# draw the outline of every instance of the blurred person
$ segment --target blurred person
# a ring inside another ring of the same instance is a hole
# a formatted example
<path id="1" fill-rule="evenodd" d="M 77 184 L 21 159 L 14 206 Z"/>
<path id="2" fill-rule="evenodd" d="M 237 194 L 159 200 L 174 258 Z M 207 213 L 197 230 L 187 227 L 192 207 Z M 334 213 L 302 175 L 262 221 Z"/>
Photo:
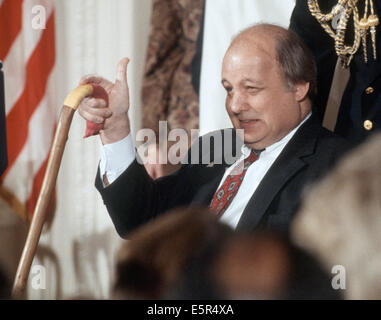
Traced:
<path id="1" fill-rule="evenodd" d="M 113 298 L 118 299 L 161 299 L 166 298 L 168 289 L 173 286 L 179 274 L 189 261 L 208 248 L 222 243 L 234 232 L 229 227 L 218 222 L 217 217 L 205 208 L 191 208 L 185 209 L 180 208 L 159 217 L 132 233 L 129 240 L 121 249 L 118 256 L 117 269 L 117 276 Z"/>
<path id="2" fill-rule="evenodd" d="M 208 205 L 225 223 L 238 230 L 252 231 L 258 228 L 274 228 L 287 232 L 289 224 L 298 208 L 302 191 L 305 186 L 325 174 L 336 160 L 347 148 L 346 141 L 323 129 L 311 110 L 311 97 L 316 94 L 316 73 L 313 57 L 298 36 L 289 30 L 271 24 L 259 24 L 245 30 L 235 37 L 225 55 L 222 67 L 222 84 L 226 91 L 226 110 L 235 128 L 218 131 L 202 137 L 186 157 L 187 161 L 174 174 L 155 180 L 150 177 L 136 154 L 131 135 L 128 115 L 129 96 L 126 72 L 128 57 L 119 62 L 115 84 L 97 76 L 84 77 L 80 83 L 99 83 L 109 92 L 109 108 L 105 108 L 105 101 L 97 99 L 84 99 L 79 107 L 79 112 L 84 119 L 97 123 L 104 122 L 104 127 L 99 134 L 102 142 L 101 158 L 96 184 L 116 228 L 121 237 L 127 237 L 131 231 L 170 209 L 191 204 Z M 201 157 L 208 156 L 208 163 L 191 163 L 192 153 L 218 133 L 222 137 L 235 134 L 236 130 L 242 130 L 242 149 L 233 143 L 221 143 L 218 147 L 202 151 Z M 236 156 L 230 164 L 225 158 L 233 154 L 233 148 L 237 148 Z M 244 167 L 239 174 L 235 173 Z"/>
<path id="3" fill-rule="evenodd" d="M 321 261 L 328 272 L 332 271 L 334 266 L 342 266 L 345 273 L 341 285 L 346 299 L 381 299 L 381 256 L 380 252 L 381 234 L 381 199 L 380 195 L 381 185 L 381 134 L 373 136 L 365 143 L 355 149 L 337 164 L 336 168 L 325 178 L 309 191 L 291 229 L 294 241 L 314 255 Z"/>
<path id="4" fill-rule="evenodd" d="M 339 293 L 332 289 L 330 277 L 313 257 L 291 244 L 285 236 L 272 232 L 261 232 L 252 234 L 238 233 L 229 239 L 216 251 L 203 256 L 184 272 L 178 286 L 174 288 L 172 297 L 178 299 L 252 299 L 256 300 L 293 299 L 340 299 Z"/>

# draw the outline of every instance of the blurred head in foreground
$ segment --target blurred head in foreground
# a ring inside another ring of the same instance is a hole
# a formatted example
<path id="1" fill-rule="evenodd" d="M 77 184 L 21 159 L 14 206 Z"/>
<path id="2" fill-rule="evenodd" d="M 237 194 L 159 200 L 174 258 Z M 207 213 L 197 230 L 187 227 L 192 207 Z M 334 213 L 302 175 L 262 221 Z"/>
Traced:
<path id="1" fill-rule="evenodd" d="M 273 233 L 268 232 L 252 234 L 237 234 L 228 240 L 218 252 L 207 255 L 195 262 L 186 271 L 174 297 L 178 299 L 302 299 L 336 299 L 340 297 L 330 286 L 330 280 L 327 274 L 323 272 L 316 260 L 301 250 L 295 247 L 284 237 Z"/>
<path id="2" fill-rule="evenodd" d="M 165 298 L 168 291 L 174 284 L 180 272 L 188 262 L 209 248 L 220 244 L 234 232 L 230 228 L 218 222 L 217 216 L 203 208 L 192 208 L 188 209 L 177 209 L 158 218 L 145 225 L 130 235 L 130 240 L 120 250 L 117 267 L 117 278 L 115 286 L 114 299 L 158 299 Z"/>
<path id="3" fill-rule="evenodd" d="M 348 154 L 327 177 L 313 188 L 308 195 L 292 227 L 293 238 L 296 243 L 318 257 L 329 272 L 336 266 L 340 266 L 345 272 L 343 280 L 345 289 L 343 292 L 345 297 L 349 299 L 381 299 L 381 253 L 380 249 L 381 241 L 381 135 L 378 134 Z"/>

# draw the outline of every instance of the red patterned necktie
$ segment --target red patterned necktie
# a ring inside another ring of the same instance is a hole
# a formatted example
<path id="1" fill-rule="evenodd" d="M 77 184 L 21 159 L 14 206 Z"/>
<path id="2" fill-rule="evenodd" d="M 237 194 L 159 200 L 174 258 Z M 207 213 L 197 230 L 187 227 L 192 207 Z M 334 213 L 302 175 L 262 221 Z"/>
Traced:
<path id="1" fill-rule="evenodd" d="M 259 157 L 252 151 L 249 156 L 238 164 L 226 178 L 224 182 L 214 195 L 209 207 L 212 211 L 216 212 L 218 216 L 222 216 L 234 198 L 237 193 L 240 186 L 243 180 L 247 170 L 251 164 L 255 162 Z"/>

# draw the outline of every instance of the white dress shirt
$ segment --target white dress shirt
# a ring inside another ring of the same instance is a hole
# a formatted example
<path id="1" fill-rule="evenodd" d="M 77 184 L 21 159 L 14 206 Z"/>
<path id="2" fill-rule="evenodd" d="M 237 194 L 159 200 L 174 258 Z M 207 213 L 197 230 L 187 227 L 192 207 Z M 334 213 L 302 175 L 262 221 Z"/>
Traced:
<path id="1" fill-rule="evenodd" d="M 262 151 L 258 159 L 248 168 L 243 181 L 236 195 L 225 212 L 221 217 L 221 221 L 229 225 L 235 229 L 245 208 L 255 191 L 271 166 L 298 129 L 311 115 L 310 113 L 300 124 L 279 141 L 273 144 Z M 110 184 L 118 178 L 130 165 L 136 157 L 136 153 L 131 133 L 127 137 L 115 143 L 104 145 L 101 144 L 100 151 L 101 156 L 100 165 L 100 169 L 101 179 L 106 172 L 107 179 Z M 232 165 L 227 169 L 217 189 L 221 186 L 230 172 L 235 168 L 235 165 L 250 155 L 251 149 L 244 145 L 242 147 L 242 156 Z"/>

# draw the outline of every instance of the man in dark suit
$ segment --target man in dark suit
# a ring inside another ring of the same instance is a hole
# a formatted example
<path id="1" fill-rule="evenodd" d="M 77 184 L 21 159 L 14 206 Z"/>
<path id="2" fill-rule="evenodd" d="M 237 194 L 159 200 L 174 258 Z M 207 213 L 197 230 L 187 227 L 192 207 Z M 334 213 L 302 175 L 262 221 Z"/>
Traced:
<path id="1" fill-rule="evenodd" d="M 173 174 L 156 180 L 151 179 L 136 155 L 130 132 L 127 112 L 129 107 L 126 74 L 128 59 L 122 59 L 118 66 L 117 78 L 114 84 L 102 78 L 91 76 L 83 79 L 81 83 L 95 82 L 105 87 L 110 96 L 110 106 L 106 109 L 103 100 L 87 99 L 80 104 L 79 112 L 86 119 L 93 122 L 104 122 L 104 128 L 100 134 L 103 145 L 101 149 L 101 161 L 96 183 L 118 232 L 121 236 L 126 237 L 130 231 L 174 207 L 194 205 L 210 205 L 211 209 L 221 216 L 221 220 L 239 230 L 253 230 L 259 228 L 270 228 L 286 231 L 299 206 L 303 189 L 306 185 L 326 172 L 345 149 L 345 141 L 321 127 L 311 111 L 311 97 L 315 94 L 316 70 L 313 57 L 297 35 L 280 27 L 262 24 L 244 30 L 233 40 L 224 58 L 222 69 L 222 84 L 227 92 L 226 108 L 236 132 L 243 141 L 242 147 L 226 142 L 232 130 L 222 130 L 221 135 L 226 139 L 216 148 L 212 147 L 202 153 L 200 157 L 209 156 L 209 163 L 185 161 L 181 168 Z M 187 160 L 194 159 L 193 155 L 209 136 L 204 136 L 191 148 Z M 235 161 L 228 163 L 226 155 L 236 153 Z"/>

